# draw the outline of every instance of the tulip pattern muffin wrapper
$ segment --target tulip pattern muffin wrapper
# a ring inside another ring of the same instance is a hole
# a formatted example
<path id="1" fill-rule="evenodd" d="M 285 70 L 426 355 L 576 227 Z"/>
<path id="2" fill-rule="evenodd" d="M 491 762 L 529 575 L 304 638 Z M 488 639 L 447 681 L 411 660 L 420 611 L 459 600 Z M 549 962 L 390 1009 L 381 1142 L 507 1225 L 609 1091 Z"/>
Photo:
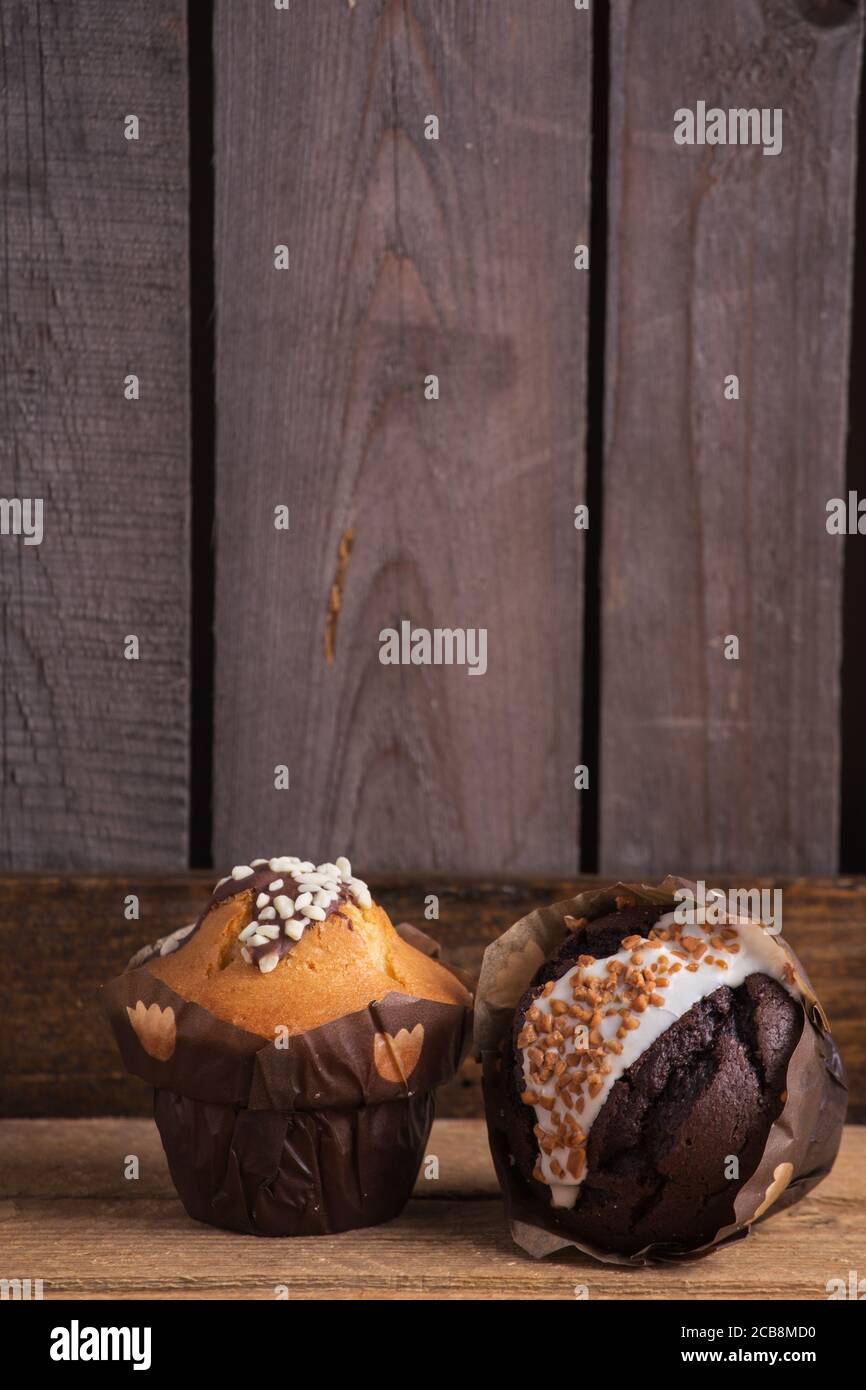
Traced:
<path id="1" fill-rule="evenodd" d="M 561 1225 L 553 1208 L 544 1207 L 512 1160 L 504 1115 L 509 1103 L 502 1066 L 503 1043 L 510 1035 L 516 1006 L 544 962 L 556 951 L 568 934 L 565 916 L 594 919 L 616 910 L 616 899 L 625 893 L 640 906 L 661 906 L 666 912 L 676 908 L 675 889 L 696 887 L 691 881 L 670 876 L 657 886 L 620 883 L 541 908 L 518 921 L 486 949 L 475 1004 L 475 1049 L 482 1059 L 484 1100 L 490 1146 L 515 1244 L 537 1259 L 571 1247 L 608 1264 L 634 1265 L 694 1260 L 749 1234 L 752 1225 L 770 1212 L 778 1212 L 800 1200 L 829 1173 L 837 1153 L 848 1100 L 843 1067 L 826 1018 L 798 959 L 780 936 L 775 938 L 789 956 L 802 999 L 804 1026 L 787 1069 L 787 1100 L 771 1127 L 758 1166 L 740 1187 L 733 1204 L 734 1220 L 716 1233 L 712 1241 L 694 1250 L 653 1244 L 631 1256 L 600 1250 L 579 1241 Z"/>
<path id="2" fill-rule="evenodd" d="M 197 1219 L 257 1234 L 317 1234 L 380 1222 L 398 1214 L 411 1192 L 432 1122 L 434 1089 L 456 1074 L 470 1037 L 472 1009 L 393 992 L 361 1010 L 305 1032 L 269 1042 L 222 1019 L 180 996 L 143 967 L 119 975 L 104 988 L 106 1009 L 125 1068 L 155 1087 L 155 1113 L 175 1185 L 189 1213 Z M 434 953 L 434 943 L 416 929 L 399 926 L 403 938 Z"/>

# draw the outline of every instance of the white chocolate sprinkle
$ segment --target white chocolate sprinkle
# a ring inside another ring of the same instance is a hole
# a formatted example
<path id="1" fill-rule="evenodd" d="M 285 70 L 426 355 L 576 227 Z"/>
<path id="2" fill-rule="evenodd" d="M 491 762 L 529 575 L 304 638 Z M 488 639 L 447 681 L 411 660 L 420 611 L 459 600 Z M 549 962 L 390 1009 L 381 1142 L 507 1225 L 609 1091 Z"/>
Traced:
<path id="1" fill-rule="evenodd" d="M 297 942 L 311 922 L 324 922 L 340 900 L 348 898 L 363 910 L 372 906 L 372 897 L 366 883 L 352 874 L 350 861 L 344 856 L 317 865 L 294 856 L 276 856 L 270 859 L 256 858 L 249 864 L 235 865 L 228 876 L 219 879 L 214 889 L 214 894 L 232 881 L 238 884 L 237 892 L 243 891 L 242 881 L 251 877 L 265 865 L 276 877 L 255 896 L 256 917 L 239 933 L 240 955 L 247 964 L 256 965 L 265 973 L 273 970 L 281 958 L 280 950 L 272 950 L 254 957 L 251 948 L 264 946 L 280 938 L 281 933 Z M 128 969 L 135 969 L 157 955 L 168 955 L 179 948 L 196 927 L 190 924 L 142 949 L 129 962 Z M 277 891 L 287 887 L 295 896 Z"/>
<path id="2" fill-rule="evenodd" d="M 147 945 L 139 949 L 128 962 L 127 970 L 134 970 L 158 955 L 163 957 L 171 954 L 179 948 L 194 929 L 196 923 L 192 923 L 178 929 L 172 933 L 158 940 L 152 945 Z"/>
<path id="3" fill-rule="evenodd" d="M 194 929 L 195 923 L 181 928 L 164 938 L 158 943 L 160 956 L 165 956 L 174 952 Z"/>
<path id="4" fill-rule="evenodd" d="M 265 972 L 272 970 L 281 958 L 281 950 L 269 950 L 254 956 L 251 948 L 261 947 L 280 938 L 281 934 L 295 941 L 300 940 L 306 928 L 312 923 L 325 922 L 340 900 L 349 899 L 362 909 L 370 908 L 373 900 L 366 883 L 352 874 L 351 863 L 345 856 L 318 864 L 291 856 L 276 856 L 270 859 L 256 858 L 248 865 L 236 865 L 229 878 L 237 881 L 246 879 L 266 865 L 274 877 L 266 888 L 258 890 L 255 900 L 256 917 L 239 935 L 242 958 Z M 218 888 L 230 880 L 221 879 Z"/>

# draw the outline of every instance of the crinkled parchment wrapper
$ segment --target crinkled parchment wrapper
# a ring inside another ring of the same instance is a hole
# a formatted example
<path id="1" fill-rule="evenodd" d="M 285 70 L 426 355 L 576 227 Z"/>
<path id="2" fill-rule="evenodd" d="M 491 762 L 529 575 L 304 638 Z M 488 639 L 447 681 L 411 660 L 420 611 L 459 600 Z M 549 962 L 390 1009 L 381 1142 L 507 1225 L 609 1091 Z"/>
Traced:
<path id="1" fill-rule="evenodd" d="M 177 994 L 143 967 L 125 972 L 104 987 L 105 1008 L 126 1069 L 155 1087 L 154 1112 L 175 1186 L 189 1214 L 200 1221 L 257 1235 L 319 1235 L 376 1224 L 399 1214 L 411 1194 L 432 1124 L 435 1088 L 457 1072 L 470 1037 L 472 1009 L 393 993 L 357 1012 L 288 1039 L 284 1048 L 235 1026 Z M 418 929 L 402 923 L 395 929 L 412 945 L 435 957 L 439 946 Z"/>
<path id="2" fill-rule="evenodd" d="M 544 1208 L 511 1159 L 504 1119 L 506 1100 L 501 1064 L 503 1040 L 512 1027 L 515 1008 L 541 966 L 566 938 L 565 916 L 595 918 L 615 910 L 617 896 L 628 894 L 639 905 L 658 905 L 673 911 L 676 888 L 697 888 L 690 880 L 669 876 L 656 886 L 620 883 L 544 907 L 525 916 L 488 947 L 484 956 L 475 1006 L 475 1048 L 482 1058 L 484 1099 L 490 1147 L 515 1242 L 536 1259 L 571 1246 L 609 1264 L 644 1265 L 659 1261 L 676 1262 L 700 1258 L 722 1245 L 747 1236 L 753 1223 L 771 1210 L 780 1211 L 804 1196 L 829 1173 L 839 1146 L 847 1103 L 847 1087 L 841 1061 L 823 1012 L 799 960 L 781 936 L 775 937 L 789 957 L 802 998 L 805 1019 L 802 1034 L 788 1064 L 786 1103 L 770 1131 L 758 1167 L 739 1190 L 734 1202 L 735 1221 L 719 1230 L 712 1241 L 694 1250 L 655 1243 L 630 1256 L 597 1249 L 578 1241 L 559 1224 L 553 1208 Z"/>

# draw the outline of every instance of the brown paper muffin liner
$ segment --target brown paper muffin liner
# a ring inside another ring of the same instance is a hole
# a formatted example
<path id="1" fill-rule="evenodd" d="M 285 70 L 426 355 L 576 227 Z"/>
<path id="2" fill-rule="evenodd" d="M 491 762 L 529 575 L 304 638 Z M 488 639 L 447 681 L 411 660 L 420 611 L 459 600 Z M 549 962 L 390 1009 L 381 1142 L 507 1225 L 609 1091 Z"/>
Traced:
<path id="1" fill-rule="evenodd" d="M 617 897 L 627 893 L 640 906 L 662 906 L 667 912 L 676 908 L 675 889 L 697 887 L 689 880 L 668 876 L 658 886 L 620 883 L 541 908 L 525 916 L 488 947 L 484 956 L 475 1005 L 475 1048 L 482 1058 L 484 1102 L 490 1147 L 514 1241 L 535 1259 L 572 1247 L 605 1263 L 631 1265 L 694 1260 L 749 1234 L 752 1226 L 770 1211 L 780 1211 L 801 1199 L 829 1173 L 838 1151 L 847 1104 L 847 1087 L 841 1060 L 830 1033 L 829 1024 L 798 958 L 780 935 L 775 938 L 788 954 L 802 998 L 805 1025 L 787 1067 L 787 1101 L 770 1130 L 757 1168 L 739 1189 L 733 1204 L 733 1220 L 704 1245 L 694 1249 L 656 1244 L 628 1256 L 583 1244 L 561 1226 L 553 1208 L 542 1206 L 511 1157 L 505 1121 L 507 1100 L 502 1069 L 502 1048 L 512 1026 L 515 1008 L 541 966 L 569 934 L 565 916 L 593 919 L 615 910 Z"/>
<path id="2" fill-rule="evenodd" d="M 303 1033 L 269 1042 L 229 1023 L 177 994 L 143 967 L 126 972 L 104 987 L 105 1006 L 125 1067 L 155 1087 L 154 1113 L 175 1185 L 189 1215 L 204 1222 L 261 1236 L 325 1234 L 379 1223 L 398 1214 L 411 1193 L 432 1124 L 435 1088 L 455 1075 L 469 1039 L 472 1009 L 393 993 L 359 1011 Z M 424 933 L 396 928 L 414 946 L 423 938 L 430 955 L 438 948 Z"/>

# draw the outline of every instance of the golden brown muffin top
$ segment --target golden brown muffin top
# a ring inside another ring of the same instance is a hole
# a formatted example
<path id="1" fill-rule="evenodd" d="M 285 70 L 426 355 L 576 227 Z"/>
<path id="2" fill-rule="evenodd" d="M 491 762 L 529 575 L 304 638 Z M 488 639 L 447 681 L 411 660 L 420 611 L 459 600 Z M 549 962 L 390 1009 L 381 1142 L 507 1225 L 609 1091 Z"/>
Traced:
<path id="1" fill-rule="evenodd" d="M 469 993 L 447 969 L 400 938 L 383 909 L 373 902 L 365 883 L 353 877 L 347 860 L 314 868 L 286 857 L 240 867 L 218 885 L 213 898 L 196 924 L 164 940 L 159 954 L 140 952 L 131 964 L 140 964 L 181 996 L 239 1027 L 272 1040 L 277 1027 L 296 1035 L 356 1011 L 392 992 L 460 1006 L 472 1002 Z"/>

